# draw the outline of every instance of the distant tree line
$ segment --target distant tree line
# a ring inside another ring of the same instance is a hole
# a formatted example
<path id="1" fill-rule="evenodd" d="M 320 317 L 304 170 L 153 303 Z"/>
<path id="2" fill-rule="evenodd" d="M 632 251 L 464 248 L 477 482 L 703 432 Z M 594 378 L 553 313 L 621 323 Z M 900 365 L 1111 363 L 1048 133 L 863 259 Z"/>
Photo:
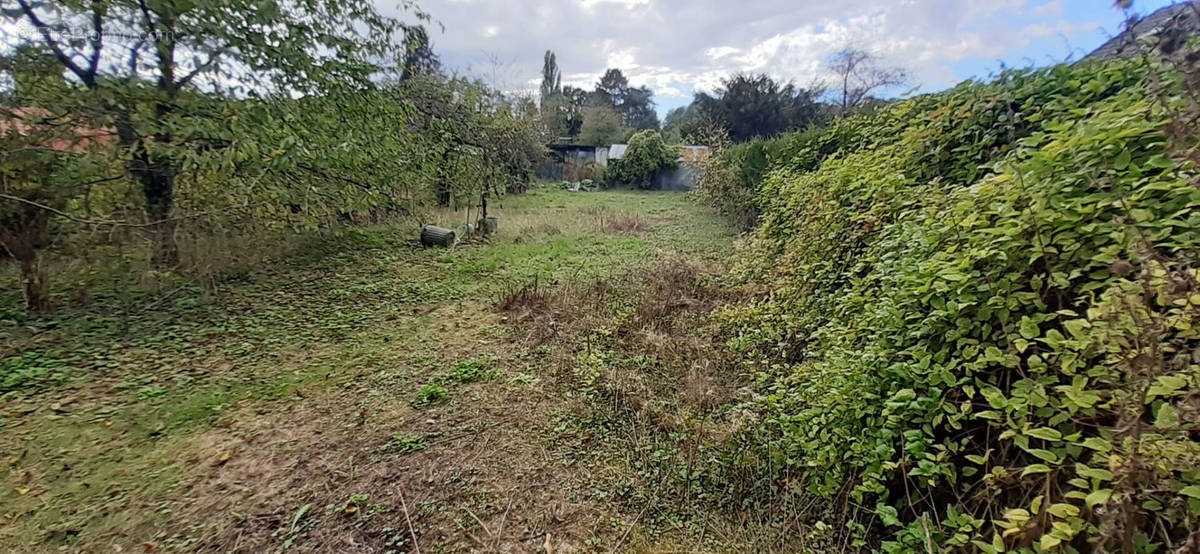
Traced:
<path id="1" fill-rule="evenodd" d="M 776 136 L 785 132 L 822 124 L 839 115 L 855 113 L 882 102 L 873 95 L 884 89 L 905 83 L 908 75 L 901 69 L 888 67 L 873 53 L 854 47 L 845 47 L 826 59 L 826 68 L 835 80 L 832 89 L 821 83 L 806 87 L 779 81 L 764 73 L 755 74 L 737 73 L 722 80 L 722 87 L 711 93 L 699 92 L 688 106 L 673 109 L 664 117 L 663 134 L 669 142 L 712 142 L 714 132 L 734 142 L 745 142 L 755 138 Z"/>
<path id="2" fill-rule="evenodd" d="M 606 71 L 591 91 L 564 84 L 555 53 L 548 50 L 544 56 L 541 87 L 539 91 L 543 121 L 549 134 L 556 139 L 567 138 L 579 144 L 598 145 L 624 142 L 638 130 L 658 130 L 660 126 L 652 93 L 646 86 L 634 87 L 620 69 L 611 68 Z"/>

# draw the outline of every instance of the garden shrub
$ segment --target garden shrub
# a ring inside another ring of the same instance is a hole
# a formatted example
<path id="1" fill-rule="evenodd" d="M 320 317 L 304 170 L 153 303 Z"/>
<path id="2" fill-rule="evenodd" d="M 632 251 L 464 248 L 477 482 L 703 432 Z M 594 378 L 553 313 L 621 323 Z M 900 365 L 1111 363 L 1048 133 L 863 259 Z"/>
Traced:
<path id="1" fill-rule="evenodd" d="M 625 154 L 621 159 L 610 162 L 606 178 L 608 183 L 630 184 L 645 189 L 654 187 L 656 178 L 667 170 L 676 168 L 679 155 L 675 149 L 667 145 L 658 131 L 646 130 L 637 133 L 630 138 Z"/>
<path id="2" fill-rule="evenodd" d="M 838 517 L 858 543 L 890 551 L 974 549 L 987 552 L 1184 549 L 1200 545 L 1200 275 L 1200 192 L 1196 167 L 1171 151 L 1166 133 L 1177 98 L 1152 95 L 1142 62 L 1113 62 L 1007 73 L 990 83 L 969 82 L 944 93 L 904 101 L 872 115 L 832 125 L 837 140 L 797 134 L 788 160 L 774 161 L 754 194 L 763 212 L 753 244 L 736 277 L 770 290 L 758 300 L 720 314 L 734 335 L 730 343 L 756 375 L 760 418 L 729 446 L 729 464 L 766 466 L 772 474 L 787 474 L 786 491 L 828 499 L 823 517 Z"/>

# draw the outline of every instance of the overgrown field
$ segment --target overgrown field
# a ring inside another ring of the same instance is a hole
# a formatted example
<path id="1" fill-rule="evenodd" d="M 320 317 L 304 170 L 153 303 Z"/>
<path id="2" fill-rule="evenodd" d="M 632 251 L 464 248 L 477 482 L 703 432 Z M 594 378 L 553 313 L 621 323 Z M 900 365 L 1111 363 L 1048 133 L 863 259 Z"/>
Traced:
<path id="1" fill-rule="evenodd" d="M 1200 179 L 1196 166 L 1197 131 L 1195 52 L 1166 34 L 1158 49 L 1139 59 L 1004 73 L 990 82 L 968 82 L 943 93 L 918 97 L 818 129 L 734 147 L 711 162 L 705 196 L 728 214 L 755 227 L 753 243 L 736 272 L 753 298 L 721 313 L 740 363 L 754 374 L 756 420 L 728 446 L 725 466 L 751 476 L 739 498 L 795 502 L 810 521 L 832 526 L 847 544 L 889 551 L 1047 551 L 1193 552 L 1200 548 Z"/>
<path id="2" fill-rule="evenodd" d="M 404 244 L 417 233 L 412 223 L 350 229 L 312 237 L 291 252 L 203 288 L 184 283 L 161 285 L 152 274 L 140 288 L 110 276 L 88 274 L 86 303 L 63 292 L 59 311 L 38 316 L 22 311 L 15 269 L 4 266 L 0 453 L 4 452 L 0 510 L 0 551 L 27 551 L 340 551 L 539 550 L 609 549 L 638 544 L 713 544 L 738 524 L 645 509 L 662 478 L 642 463 L 665 434 L 642 433 L 637 452 L 626 450 L 625 424 L 639 425 L 640 418 L 607 421 L 569 369 L 576 338 L 583 342 L 609 316 L 625 321 L 615 336 L 640 335 L 681 312 L 700 318 L 723 297 L 693 284 L 705 274 L 718 274 L 731 249 L 733 231 L 716 216 L 679 194 L 537 190 L 492 206 L 502 225 L 498 237 L 448 250 L 424 250 Z M 719 369 L 685 366 L 691 398 L 708 410 L 731 399 L 726 383 L 714 382 L 721 396 L 705 392 Z M 591 357 L 647 368 L 679 367 L 679 357 L 655 362 L 653 349 L 627 360 L 592 340 Z M 529 298 L 549 298 L 555 290 L 553 305 L 564 317 L 544 319 L 553 309 L 530 312 Z M 582 311 L 583 289 L 612 291 L 595 309 Z M 680 388 L 649 400 L 666 407 Z M 443 223 L 459 222 L 466 214 L 445 212 Z M 645 336 L 668 351 L 673 341 Z"/>

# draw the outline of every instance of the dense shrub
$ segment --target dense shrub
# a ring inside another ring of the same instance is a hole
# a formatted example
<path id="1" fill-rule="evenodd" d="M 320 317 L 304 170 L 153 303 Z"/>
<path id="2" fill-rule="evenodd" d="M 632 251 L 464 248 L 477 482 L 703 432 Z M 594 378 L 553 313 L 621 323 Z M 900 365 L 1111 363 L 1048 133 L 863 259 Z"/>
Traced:
<path id="1" fill-rule="evenodd" d="M 763 214 L 753 247 L 738 275 L 771 291 L 760 300 L 722 315 L 734 333 L 731 344 L 755 372 L 762 418 L 736 441 L 728 460 L 788 475 L 789 490 L 832 500 L 824 517 L 840 517 L 859 542 L 878 537 L 883 550 L 979 549 L 983 551 L 1088 549 L 1142 551 L 1199 543 L 1200 498 L 1200 289 L 1195 262 L 1200 252 L 1200 197 L 1195 166 L 1173 159 L 1165 133 L 1175 98 L 1154 98 L 1140 63 L 1118 62 L 1007 73 L 991 83 L 968 82 L 948 92 L 902 102 L 872 116 L 843 121 L 827 131 L 795 135 L 785 160 L 768 159 L 766 179 L 748 187 Z"/>
<path id="2" fill-rule="evenodd" d="M 665 171 L 677 167 L 678 152 L 666 144 L 658 131 L 647 130 L 636 133 L 631 137 L 625 154 L 621 159 L 611 161 L 605 178 L 610 183 L 635 185 L 640 188 L 653 188 L 656 178 Z"/>
<path id="3" fill-rule="evenodd" d="M 827 158 L 842 150 L 862 147 L 875 118 L 869 114 L 852 118 L 838 120 L 827 127 L 814 127 L 770 138 L 756 138 L 750 141 L 723 147 L 718 145 L 716 152 L 705 164 L 698 188 L 700 197 L 745 228 L 753 228 L 764 208 L 763 201 L 771 197 L 771 191 L 763 189 L 764 177 L 772 170 L 786 168 L 796 171 L 813 171 Z"/>

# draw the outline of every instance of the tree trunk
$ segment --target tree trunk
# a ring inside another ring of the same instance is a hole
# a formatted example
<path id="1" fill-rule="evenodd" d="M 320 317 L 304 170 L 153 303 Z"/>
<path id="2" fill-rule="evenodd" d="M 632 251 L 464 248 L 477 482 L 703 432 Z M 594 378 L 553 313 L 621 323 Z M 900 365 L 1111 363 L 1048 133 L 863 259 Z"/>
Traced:
<path id="1" fill-rule="evenodd" d="M 140 133 L 133 123 L 128 105 L 112 105 L 117 115 L 114 125 L 117 132 L 119 145 L 129 150 L 130 154 L 126 164 L 129 174 L 141 184 L 149 220 L 153 223 L 148 229 L 148 237 L 152 245 L 152 263 L 159 268 L 165 269 L 175 267 L 179 261 L 178 247 L 175 240 L 176 222 L 171 219 L 175 180 L 179 170 L 178 162 L 164 156 L 156 156 L 147 151 L 145 141 L 149 138 L 164 144 L 172 143 L 173 137 L 168 132 L 147 137 Z M 156 107 L 156 113 L 160 121 L 171 109 L 163 102 Z"/>
<path id="2" fill-rule="evenodd" d="M 152 262 L 155 267 L 166 269 L 177 266 L 179 262 L 179 253 L 175 237 L 177 222 L 171 218 L 176 171 L 169 161 L 158 161 L 148 164 L 143 170 L 134 172 L 142 183 L 143 192 L 146 200 L 148 217 L 153 224 L 149 228 L 149 235 L 152 245 Z"/>
<path id="3" fill-rule="evenodd" d="M 26 308 L 30 311 L 48 311 L 51 307 L 49 293 L 49 283 L 44 270 L 39 262 L 36 251 L 32 251 L 32 256 L 28 259 L 20 260 L 20 265 L 22 277 L 25 283 Z"/>
<path id="4" fill-rule="evenodd" d="M 0 228 L 0 245 L 19 265 L 24 285 L 26 308 L 31 311 L 44 311 L 50 309 L 49 284 L 45 271 L 39 261 L 38 250 L 46 245 L 49 213 L 39 208 L 24 205 L 13 219 Z"/>

